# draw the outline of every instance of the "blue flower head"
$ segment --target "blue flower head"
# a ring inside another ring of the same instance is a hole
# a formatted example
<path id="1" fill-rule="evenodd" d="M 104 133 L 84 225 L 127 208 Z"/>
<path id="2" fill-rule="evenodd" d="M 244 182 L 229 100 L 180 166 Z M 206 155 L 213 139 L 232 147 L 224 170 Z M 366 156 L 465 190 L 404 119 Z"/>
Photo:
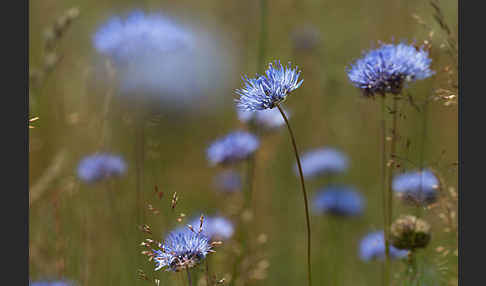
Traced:
<path id="1" fill-rule="evenodd" d="M 365 202 L 363 197 L 353 186 L 337 185 L 331 185 L 318 192 L 313 201 L 313 211 L 318 214 L 326 213 L 338 216 L 357 216 L 362 214 Z"/>
<path id="2" fill-rule="evenodd" d="M 29 283 L 30 286 L 72 286 L 76 285 L 72 282 L 70 281 L 59 280 L 61 281 L 49 281 L 45 280 L 43 281 L 37 281 Z"/>
<path id="3" fill-rule="evenodd" d="M 383 231 L 378 231 L 367 234 L 361 241 L 360 244 L 359 253 L 360 257 L 363 261 L 378 260 L 383 260 L 385 257 L 385 242 L 384 235 Z M 390 245 L 390 257 L 396 259 L 405 258 L 408 254 L 408 250 L 400 250 Z"/>
<path id="4" fill-rule="evenodd" d="M 121 157 L 107 153 L 96 153 L 98 154 L 91 155 L 84 158 L 79 163 L 77 171 L 79 179 L 87 183 L 92 183 L 96 182 L 113 177 L 120 176 L 126 171 L 126 165 L 124 161 Z"/>
<path id="5" fill-rule="evenodd" d="M 236 172 L 231 170 L 227 170 L 218 174 L 215 178 L 214 183 L 215 187 L 223 192 L 225 192 L 229 193 L 241 190 L 242 180 L 241 181 L 241 176 Z"/>
<path id="6" fill-rule="evenodd" d="M 290 61 L 286 67 L 280 64 L 280 61 L 276 61 L 270 64 L 264 75 L 259 75 L 257 74 L 255 78 L 248 78 L 246 75 L 243 79 L 245 87 L 235 91 L 240 97 L 236 100 L 238 109 L 254 111 L 257 110 L 272 109 L 278 104 L 284 101 L 289 94 L 302 85 L 303 80 L 299 81 L 300 71 L 298 71 L 298 67 L 292 69 Z"/>
<path id="7" fill-rule="evenodd" d="M 327 175 L 345 172 L 348 168 L 348 160 L 347 156 L 343 153 L 335 149 L 331 148 L 318 148 L 305 153 L 301 156 L 301 160 L 302 170 L 305 178 L 311 178 L 322 175 Z M 294 167 L 294 172 L 298 175 L 298 167 L 296 163 Z"/>
<path id="8" fill-rule="evenodd" d="M 239 109 L 237 111 L 238 119 L 243 122 L 257 126 L 264 130 L 269 131 L 274 130 L 284 125 L 285 122 L 279 110 L 277 109 L 270 109 L 251 111 Z M 290 114 L 284 108 L 283 110 L 288 119 Z"/>
<path id="9" fill-rule="evenodd" d="M 437 201 L 440 185 L 439 181 L 435 174 L 429 170 L 409 172 L 397 175 L 393 180 L 392 187 L 395 192 L 398 196 L 400 198 L 407 202 L 423 205 L 431 204 Z"/>
<path id="10" fill-rule="evenodd" d="M 400 93 L 405 83 L 427 78 L 435 73 L 430 69 L 431 60 L 427 52 L 423 47 L 417 48 L 413 45 L 409 45 L 404 43 L 398 44 L 383 44 L 378 48 L 365 53 L 363 57 L 359 59 L 347 69 L 347 75 L 352 84 L 361 89 L 366 96 L 389 93 L 398 94 Z"/>
<path id="11" fill-rule="evenodd" d="M 203 222 L 202 229 L 201 233 L 206 236 L 210 238 L 210 240 L 226 240 L 232 237 L 234 231 L 234 227 L 232 222 L 224 217 L 217 216 L 215 217 L 205 217 Z M 200 218 L 196 218 L 189 223 L 196 230 L 200 225 Z"/>
<path id="12" fill-rule="evenodd" d="M 166 268 L 166 271 L 171 271 L 175 272 L 196 266 L 211 252 L 212 246 L 208 237 L 199 231 L 199 227 L 194 227 L 192 230 L 188 228 L 177 229 L 169 234 L 162 245 L 160 250 L 153 250 L 154 260 L 156 264 L 155 270 L 158 270 L 162 268 Z"/>
<path id="13" fill-rule="evenodd" d="M 232 164 L 246 159 L 255 152 L 259 145 L 259 139 L 254 135 L 250 133 L 242 131 L 235 131 L 222 138 L 218 139 L 211 144 L 207 150 L 207 157 L 211 165 L 215 165 L 219 164 L 224 165 Z"/>

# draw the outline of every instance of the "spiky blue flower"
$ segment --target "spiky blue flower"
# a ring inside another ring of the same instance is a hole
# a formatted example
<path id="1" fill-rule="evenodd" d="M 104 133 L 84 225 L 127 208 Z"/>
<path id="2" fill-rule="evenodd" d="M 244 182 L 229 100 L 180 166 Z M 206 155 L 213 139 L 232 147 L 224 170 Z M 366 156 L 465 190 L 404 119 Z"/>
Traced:
<path id="1" fill-rule="evenodd" d="M 404 200 L 404 201 L 422 205 L 427 205 L 436 202 L 438 197 L 439 192 L 438 192 L 440 184 L 438 179 L 432 171 L 425 169 L 426 170 L 402 173 L 394 177 L 392 187 L 398 197 Z"/>
<path id="2" fill-rule="evenodd" d="M 383 44 L 378 48 L 367 52 L 359 59 L 347 69 L 347 75 L 352 84 L 363 91 L 364 95 L 369 96 L 388 93 L 399 94 L 406 83 L 427 78 L 435 73 L 430 69 L 431 60 L 427 52 L 423 47 L 417 48 L 415 46 L 403 43 L 397 44 Z"/>
<path id="3" fill-rule="evenodd" d="M 298 71 L 298 67 L 292 68 L 290 61 L 285 68 L 279 61 L 275 61 L 273 64 L 269 62 L 269 66 L 264 75 L 259 75 L 257 74 L 255 78 L 249 78 L 246 76 L 242 78 L 245 86 L 241 89 L 237 89 L 236 92 L 240 97 L 236 100 L 238 108 L 244 110 L 257 110 L 272 109 L 278 104 L 284 101 L 291 92 L 301 86 L 303 80 L 299 81 L 300 71 Z"/>
<path id="4" fill-rule="evenodd" d="M 238 109 L 237 111 L 238 119 L 245 123 L 252 124 L 264 130 L 269 131 L 276 129 L 284 125 L 285 122 L 279 110 L 277 109 L 270 109 L 251 111 Z M 289 112 L 282 108 L 288 119 L 290 116 Z"/>
<path id="5" fill-rule="evenodd" d="M 98 153 L 93 155 L 88 156 L 82 159 L 78 165 L 77 172 L 79 179 L 87 183 L 92 183 L 96 182 L 113 177 L 120 176 L 125 173 L 126 169 L 126 165 L 124 160 L 119 156 L 107 153 Z"/>
<path id="6" fill-rule="evenodd" d="M 177 272 L 184 269 L 191 268 L 199 264 L 212 250 L 212 246 L 207 236 L 200 232 L 198 227 L 194 227 L 193 231 L 188 228 L 178 229 L 170 233 L 169 234 L 162 245 L 160 250 L 153 250 L 154 260 L 156 264 L 155 270 L 158 270 L 162 268 L 166 268 L 166 271 L 172 271 Z"/>
<path id="7" fill-rule="evenodd" d="M 308 151 L 301 156 L 301 160 L 302 170 L 305 178 L 311 178 L 322 175 L 327 175 L 345 172 L 348 168 L 348 157 L 342 152 L 332 148 L 320 148 Z M 294 171 L 298 176 L 298 167 L 296 163 L 294 167 Z"/>
<path id="8" fill-rule="evenodd" d="M 362 214 L 363 212 L 365 201 L 362 195 L 357 190 L 355 187 L 343 185 L 330 185 L 320 190 L 313 199 L 313 211 L 318 214 L 326 214 L 326 213 L 338 216 L 357 216 Z"/>
<path id="9" fill-rule="evenodd" d="M 207 157 L 211 165 L 215 165 L 219 164 L 224 165 L 236 163 L 246 159 L 255 152 L 259 145 L 259 139 L 253 134 L 243 131 L 236 131 L 218 139 L 211 144 L 207 150 Z"/>
<path id="10" fill-rule="evenodd" d="M 157 14 L 146 14 L 138 10 L 128 15 L 125 20 L 117 16 L 113 17 L 100 27 L 94 35 L 93 40 L 95 48 L 101 53 L 110 56 L 119 64 L 125 63 L 145 57 L 155 57 L 158 55 L 173 52 L 187 47 L 192 41 L 190 34 L 186 32 L 183 28 L 167 18 Z"/>
<path id="11" fill-rule="evenodd" d="M 46 281 L 37 281 L 29 283 L 30 286 L 72 286 L 76 285 L 72 282 L 70 281 L 62 281 L 64 280 L 58 281 L 50 281 L 44 280 Z"/>
<path id="12" fill-rule="evenodd" d="M 377 260 L 383 260 L 385 257 L 385 246 L 384 231 L 376 231 L 368 234 L 361 240 L 359 250 L 359 254 L 360 258 L 364 261 Z M 408 254 L 408 250 L 400 250 L 390 245 L 390 257 L 396 259 L 405 258 Z"/>
<path id="13" fill-rule="evenodd" d="M 219 216 L 213 217 L 205 217 L 203 221 L 202 230 L 202 234 L 208 237 L 212 240 L 225 240 L 230 239 L 234 232 L 234 227 L 233 223 L 229 220 L 223 217 Z M 195 218 L 189 223 L 194 229 L 198 229 L 200 225 L 200 218 Z"/>
<path id="14" fill-rule="evenodd" d="M 215 177 L 214 182 L 215 187 L 223 192 L 227 192 L 229 193 L 241 190 L 242 181 L 241 176 L 240 174 L 232 170 L 225 170 L 220 173 Z"/>

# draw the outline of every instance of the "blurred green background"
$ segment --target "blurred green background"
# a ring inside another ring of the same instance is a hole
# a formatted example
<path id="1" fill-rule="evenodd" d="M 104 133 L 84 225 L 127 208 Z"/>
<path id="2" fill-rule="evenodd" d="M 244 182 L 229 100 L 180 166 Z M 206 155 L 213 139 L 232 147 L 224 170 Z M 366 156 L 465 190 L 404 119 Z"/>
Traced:
<path id="1" fill-rule="evenodd" d="M 30 256 L 29 271 L 31 280 L 61 276 L 77 281 L 82 285 L 143 285 L 136 278 L 136 269 L 142 269 L 151 276 L 153 267 L 139 253 L 140 232 L 136 228 L 134 204 L 135 197 L 134 146 L 135 130 L 132 103 L 117 95 L 116 87 L 107 122 L 108 144 L 103 149 L 122 155 L 128 162 L 128 175 L 108 183 L 88 186 L 76 179 L 76 167 L 81 157 L 99 151 L 103 128 L 104 100 L 112 84 L 98 73 L 104 62 L 92 46 L 92 35 L 111 15 L 124 14 L 136 8 L 149 12 L 162 12 L 184 21 L 191 19 L 226 39 L 222 48 L 230 49 L 234 58 L 226 87 L 220 90 L 221 104 L 206 112 L 171 112 L 164 110 L 146 125 L 146 152 L 143 198 L 162 212 L 157 216 L 145 215 L 157 238 L 173 228 L 180 212 L 190 217 L 200 214 L 223 214 L 237 222 L 242 197 L 222 195 L 214 190 L 213 177 L 221 169 L 209 167 L 205 156 L 206 148 L 212 140 L 238 128 L 246 128 L 237 118 L 233 101 L 234 89 L 241 87 L 240 76 L 263 71 L 270 60 L 291 61 L 301 69 L 304 83 L 284 104 L 291 112 L 291 121 L 300 151 L 323 146 L 337 147 L 349 156 L 351 164 L 348 173 L 335 177 L 332 181 L 355 185 L 366 196 L 367 204 L 364 216 L 356 219 L 333 221 L 330 217 L 312 216 L 313 238 L 313 268 L 315 285 L 330 285 L 339 276 L 339 285 L 378 285 L 381 281 L 381 263 L 365 263 L 358 259 L 358 243 L 367 232 L 383 228 L 380 183 L 378 122 L 380 115 L 379 102 L 363 97 L 348 81 L 344 68 L 379 41 L 416 40 L 419 45 L 426 39 L 432 44 L 431 55 L 436 76 L 412 85 L 408 90 L 418 101 L 449 85 L 443 68 L 454 65 L 443 46 L 444 34 L 433 18 L 434 10 L 428 1 L 403 0 L 339 1 L 267 1 L 264 64 L 259 63 L 261 20 L 261 2 L 256 0 L 240 1 L 102 1 L 34 0 L 29 2 L 29 56 L 30 70 L 44 65 L 44 30 L 53 24 L 67 9 L 78 6 L 80 14 L 59 40 L 56 51 L 62 58 L 41 86 L 30 86 L 30 117 L 39 116 L 30 132 L 29 145 L 30 213 L 29 222 Z M 252 285 L 305 285 L 305 221 L 298 178 L 293 173 L 294 157 L 286 130 L 282 129 L 263 138 L 256 160 L 256 169 L 253 218 L 249 223 L 256 257 L 248 262 L 254 277 Z M 403 104 L 403 111 L 407 116 L 400 120 L 400 154 L 418 164 L 420 149 L 424 141 L 425 164 L 439 170 L 448 187 L 457 187 L 457 170 L 453 167 L 458 157 L 458 131 L 457 106 L 445 106 L 439 102 L 432 102 L 423 114 L 416 111 L 408 104 Z M 443 214 L 438 207 L 425 212 L 425 217 L 432 224 L 433 238 L 430 246 L 420 254 L 425 281 L 435 285 L 457 285 L 457 260 L 456 233 L 444 224 Z M 235 240 L 222 245 L 210 258 L 212 272 L 219 278 L 228 278 L 238 245 Z M 440 7 L 453 35 L 457 35 L 457 1 L 441 0 Z M 184 275 L 161 272 L 155 274 L 163 285 L 184 285 Z M 327 180 L 311 180 L 306 183 L 311 197 Z M 414 209 L 405 207 L 396 201 L 395 217 L 402 213 L 414 213 Z M 175 211 L 170 211 L 170 198 L 175 191 L 180 198 Z M 425 113 L 427 118 L 425 142 L 420 134 Z M 403 263 L 395 262 L 394 271 L 398 276 L 403 270 Z M 160 201 L 154 194 L 155 184 L 165 195 Z M 419 24 L 412 14 L 419 15 L 428 27 Z M 198 272 L 201 285 L 204 272 L 202 267 Z M 438 251 L 438 247 L 450 248 L 450 252 Z M 310 46 L 302 46 L 305 39 L 310 41 Z M 244 174 L 244 164 L 236 168 Z M 408 149 L 404 147 L 408 138 L 411 143 Z M 109 203 L 112 195 L 114 207 Z"/>

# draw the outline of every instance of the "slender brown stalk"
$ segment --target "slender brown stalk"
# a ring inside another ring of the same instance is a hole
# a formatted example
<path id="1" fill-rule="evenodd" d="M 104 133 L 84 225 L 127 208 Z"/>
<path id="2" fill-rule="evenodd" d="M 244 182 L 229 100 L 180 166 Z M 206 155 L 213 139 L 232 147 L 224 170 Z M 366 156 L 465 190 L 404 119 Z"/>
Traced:
<path id="1" fill-rule="evenodd" d="M 211 284 L 211 280 L 209 268 L 209 257 L 206 257 L 206 282 L 207 286 L 210 286 Z"/>
<path id="2" fill-rule="evenodd" d="M 386 146 L 386 122 L 385 118 L 386 114 L 385 109 L 385 103 L 386 99 L 385 95 L 381 95 L 381 109 L 380 132 L 381 164 L 381 186 L 382 192 L 383 214 L 384 221 L 385 243 L 385 260 L 383 266 L 383 279 L 382 281 L 384 286 L 389 285 L 389 270 L 390 258 L 388 234 L 389 230 L 389 223 L 387 203 L 386 174 L 387 166 L 386 157 L 387 159 Z"/>
<path id="3" fill-rule="evenodd" d="M 191 286 L 192 286 L 192 282 L 189 269 L 190 268 L 186 268 L 187 273 L 188 285 Z"/>
<path id="4" fill-rule="evenodd" d="M 302 188 L 302 192 L 304 200 L 305 212 L 306 216 L 307 234 L 307 259 L 308 281 L 308 285 L 312 285 L 311 274 L 311 233 L 310 220 L 308 206 L 307 194 L 306 192 L 304 178 L 302 169 L 299 155 L 294 135 L 288 120 L 284 112 L 278 103 L 276 106 L 280 112 L 287 126 L 293 147 L 298 167 Z"/>

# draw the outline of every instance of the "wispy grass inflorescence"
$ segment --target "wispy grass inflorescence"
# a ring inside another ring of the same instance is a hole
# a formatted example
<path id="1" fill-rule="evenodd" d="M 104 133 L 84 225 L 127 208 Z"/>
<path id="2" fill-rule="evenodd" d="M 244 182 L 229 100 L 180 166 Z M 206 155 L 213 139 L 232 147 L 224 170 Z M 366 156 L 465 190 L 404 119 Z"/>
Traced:
<path id="1" fill-rule="evenodd" d="M 87 183 L 92 183 L 100 181 L 106 179 L 123 175 L 127 169 L 126 164 L 122 157 L 108 153 L 99 153 L 85 157 L 81 160 L 78 166 L 77 172 L 79 179 Z"/>
<path id="2" fill-rule="evenodd" d="M 329 214 L 337 216 L 349 217 L 354 216 L 358 216 L 363 213 L 365 202 L 364 197 L 359 193 L 355 187 L 344 185 L 330 185 L 320 190 L 315 196 L 313 202 L 313 211 L 317 214 Z"/>
<path id="3" fill-rule="evenodd" d="M 231 238 L 234 233 L 234 226 L 232 222 L 226 218 L 221 216 L 216 216 L 212 217 L 204 217 L 204 223 L 202 227 L 201 233 L 206 236 L 212 241 L 226 240 Z M 198 226 L 200 221 L 200 217 L 193 220 L 188 224 L 194 226 Z"/>
<path id="4" fill-rule="evenodd" d="M 400 174 L 394 177 L 392 187 L 398 197 L 404 201 L 407 202 L 418 205 L 428 205 L 437 201 L 439 194 L 440 184 L 438 179 L 432 171 L 425 169 L 426 170 L 408 172 Z"/>
<path id="5" fill-rule="evenodd" d="M 344 172 L 348 169 L 349 165 L 349 160 L 347 156 L 339 150 L 332 148 L 320 148 L 308 151 L 301 156 L 302 163 L 302 167 L 305 178 L 312 178 L 323 175 L 330 175 Z M 298 168 L 297 163 L 294 168 L 295 173 L 298 174 Z"/>
<path id="6" fill-rule="evenodd" d="M 422 47 L 417 49 L 414 45 L 403 43 L 397 44 L 383 44 L 378 48 L 370 51 L 365 54 L 347 69 L 347 74 L 350 81 L 357 87 L 362 90 L 365 96 L 372 96 L 376 94 L 386 95 L 386 93 L 399 94 L 406 83 L 427 78 L 434 74 L 430 67 L 431 61 L 426 50 Z"/>
<path id="7" fill-rule="evenodd" d="M 214 141 L 207 150 L 207 157 L 211 165 L 227 165 L 237 163 L 249 158 L 251 154 L 255 152 L 259 146 L 259 139 L 253 134 L 243 131 L 236 131 Z"/>

